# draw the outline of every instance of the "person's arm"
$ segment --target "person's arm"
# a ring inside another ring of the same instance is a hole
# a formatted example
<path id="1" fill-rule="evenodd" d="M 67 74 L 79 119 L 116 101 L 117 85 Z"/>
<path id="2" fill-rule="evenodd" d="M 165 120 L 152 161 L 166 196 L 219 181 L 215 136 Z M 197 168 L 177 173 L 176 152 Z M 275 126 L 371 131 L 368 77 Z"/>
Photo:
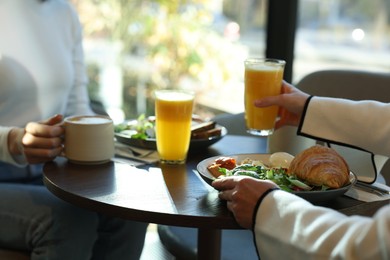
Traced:
<path id="1" fill-rule="evenodd" d="M 390 254 L 390 207 L 386 206 L 382 209 L 372 218 L 354 216 L 348 217 L 331 209 L 314 206 L 308 202 L 290 193 L 274 190 L 262 196 L 269 188 L 264 188 L 264 182 L 252 180 L 250 189 L 245 185 L 238 185 L 242 181 L 235 177 L 228 177 L 213 182 L 214 187 L 221 190 L 219 197 L 228 201 L 229 208 L 233 213 L 241 226 L 248 228 L 250 221 L 254 218 L 254 225 L 253 229 L 257 247 L 261 257 L 267 259 L 387 259 Z M 259 107 L 266 107 L 272 105 L 280 105 L 281 119 L 276 126 L 295 125 L 302 121 L 300 132 L 330 139 L 343 140 L 352 143 L 360 138 L 366 140 L 357 140 L 357 144 L 377 152 L 381 151 L 385 155 L 390 151 L 387 140 L 383 142 L 390 134 L 388 123 L 383 118 L 389 117 L 390 109 L 388 104 L 373 102 L 341 102 L 342 104 L 331 103 L 340 101 L 330 98 L 328 102 L 322 102 L 317 96 L 310 99 L 307 94 L 301 92 L 292 86 L 284 82 L 282 94 L 256 101 L 255 105 Z M 257 198 L 258 202 L 248 202 L 248 198 Z M 245 211 L 239 209 L 244 205 L 249 208 Z M 256 216 L 252 217 L 249 213 L 253 211 Z M 351 134 L 352 138 L 348 139 Z"/>
<path id="2" fill-rule="evenodd" d="M 261 258 L 268 259 L 379 259 L 386 259 L 390 254 L 390 207 L 386 207 L 377 212 L 373 218 L 354 216 L 349 217 L 331 209 L 322 207 L 314 206 L 308 202 L 292 194 L 282 191 L 274 191 L 266 196 L 260 205 L 256 214 L 256 222 L 253 230 L 257 247 Z"/>
<path id="3" fill-rule="evenodd" d="M 302 121 L 298 129 L 298 134 L 326 141 L 330 140 L 337 143 L 350 145 L 380 155 L 390 156 L 390 123 L 385 119 L 390 118 L 390 104 L 373 101 L 354 101 L 343 99 L 317 97 L 313 97 L 309 101 L 302 117 Z"/>
<path id="4" fill-rule="evenodd" d="M 286 125 L 290 125 L 299 126 L 298 130 L 298 134 L 317 139 L 347 145 L 381 155 L 390 156 L 390 123 L 385 119 L 390 117 L 390 104 L 373 101 L 355 101 L 343 99 L 319 97 L 315 96 L 311 97 L 307 94 L 299 90 L 287 82 L 283 82 L 281 95 L 267 97 L 256 101 L 254 105 L 258 107 L 267 107 L 273 105 L 280 106 L 279 113 L 280 120 L 276 122 L 276 129 Z"/>
<path id="5" fill-rule="evenodd" d="M 233 176 L 214 180 L 212 185 L 220 191 L 219 198 L 227 201 L 227 206 L 242 227 L 253 230 L 256 244 L 260 258 L 269 259 L 380 259 L 390 255 L 390 206 L 383 208 L 373 218 L 353 216 L 348 217 L 332 209 L 316 206 L 293 194 L 277 189 L 277 185 L 269 181 L 265 181 L 243 176 Z"/>

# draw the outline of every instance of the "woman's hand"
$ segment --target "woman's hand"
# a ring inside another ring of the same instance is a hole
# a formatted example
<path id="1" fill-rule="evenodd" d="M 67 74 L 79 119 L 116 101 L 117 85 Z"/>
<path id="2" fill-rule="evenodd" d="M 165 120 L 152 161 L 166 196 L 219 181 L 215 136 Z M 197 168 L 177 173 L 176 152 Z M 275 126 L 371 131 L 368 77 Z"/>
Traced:
<path id="1" fill-rule="evenodd" d="M 303 92 L 296 88 L 292 85 L 287 83 L 288 82 L 283 81 L 281 94 L 276 96 L 271 96 L 255 101 L 255 107 L 266 107 L 270 106 L 275 105 L 279 106 L 279 119 L 275 125 L 275 130 L 285 125 L 290 125 L 297 126 L 300 122 L 304 107 L 309 95 Z"/>
<path id="2" fill-rule="evenodd" d="M 233 176 L 231 177 L 226 177 L 215 180 L 212 184 L 213 187 L 220 191 L 219 198 L 227 201 L 227 205 L 228 209 L 232 212 L 236 220 L 239 224 L 241 226 L 248 229 L 251 229 L 253 225 L 253 216 L 256 205 L 259 199 L 267 190 L 279 187 L 271 181 L 264 180 L 258 180 L 250 177 L 244 176 Z"/>
<path id="3" fill-rule="evenodd" d="M 60 125 L 63 119 L 62 115 L 56 115 L 48 119 L 40 122 L 29 122 L 24 129 L 15 128 L 10 131 L 8 138 L 8 142 L 10 153 L 15 156 L 24 153 L 25 156 L 28 163 L 32 164 L 39 163 L 43 163 L 52 160 L 62 152 L 62 137 L 64 133 L 64 128 Z"/>

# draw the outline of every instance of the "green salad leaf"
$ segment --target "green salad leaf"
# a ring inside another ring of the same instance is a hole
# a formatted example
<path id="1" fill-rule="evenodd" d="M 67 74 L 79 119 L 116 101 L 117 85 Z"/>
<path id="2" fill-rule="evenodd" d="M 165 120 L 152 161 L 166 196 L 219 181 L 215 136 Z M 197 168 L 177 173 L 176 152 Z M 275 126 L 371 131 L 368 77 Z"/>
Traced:
<path id="1" fill-rule="evenodd" d="M 154 131 L 155 126 L 154 121 L 151 121 L 147 116 L 146 118 L 145 114 L 141 114 L 137 119 L 119 124 L 114 127 L 114 132 L 119 133 L 127 135 L 132 138 L 145 140 L 149 138 L 154 138 L 155 136 L 155 129 Z"/>
<path id="2" fill-rule="evenodd" d="M 230 170 L 224 168 L 220 168 L 220 172 L 225 176 L 235 176 L 239 175 L 244 176 L 249 176 L 257 179 L 266 180 L 270 180 L 277 184 L 281 189 L 290 192 L 300 191 L 321 190 L 325 190 L 330 189 L 325 186 L 317 187 L 309 184 L 293 175 L 287 175 L 287 168 L 277 167 L 270 168 L 263 165 L 254 165 L 249 163 L 245 163 L 237 166 Z"/>

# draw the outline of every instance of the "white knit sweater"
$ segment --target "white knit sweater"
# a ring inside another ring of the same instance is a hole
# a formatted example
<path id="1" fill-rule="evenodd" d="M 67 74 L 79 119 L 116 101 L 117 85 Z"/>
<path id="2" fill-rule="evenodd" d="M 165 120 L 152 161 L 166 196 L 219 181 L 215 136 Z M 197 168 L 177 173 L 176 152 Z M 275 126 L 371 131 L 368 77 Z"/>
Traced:
<path id="1" fill-rule="evenodd" d="M 25 126 L 27 122 L 40 120 L 48 118 L 55 114 L 69 115 L 74 114 L 91 114 L 86 86 L 87 80 L 83 57 L 81 27 L 76 12 L 67 0 L 50 0 L 42 2 L 38 0 L 0 0 L 0 6 L 0 153 L 0 161 L 15 163 L 8 153 L 6 144 L 9 128 L 4 126 Z"/>

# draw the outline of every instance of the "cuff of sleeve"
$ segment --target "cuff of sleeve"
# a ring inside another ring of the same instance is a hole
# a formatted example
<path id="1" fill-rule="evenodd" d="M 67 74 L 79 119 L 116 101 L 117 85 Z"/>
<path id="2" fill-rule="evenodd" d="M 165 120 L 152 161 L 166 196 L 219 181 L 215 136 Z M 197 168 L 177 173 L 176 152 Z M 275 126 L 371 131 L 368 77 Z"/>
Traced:
<path id="1" fill-rule="evenodd" d="M 22 167 L 27 165 L 27 161 L 23 153 L 20 155 L 15 156 L 11 155 L 8 149 L 8 135 L 12 128 L 13 127 L 0 127 L 0 159 L 1 161 L 13 164 L 13 165 Z M 22 136 L 23 138 L 23 133 L 19 133 L 17 137 L 19 143 L 21 144 Z M 23 151 L 23 148 L 20 150 Z"/>
<path id="2" fill-rule="evenodd" d="M 306 101 L 306 103 L 305 103 L 301 118 L 297 131 L 297 134 L 300 135 L 301 133 L 304 122 L 306 115 L 307 110 L 310 102 L 314 96 L 310 96 Z"/>
<path id="3" fill-rule="evenodd" d="M 13 158 L 15 163 L 20 166 L 24 166 L 27 165 L 27 161 L 25 156 L 24 153 L 24 148 L 22 144 L 22 139 L 24 135 L 24 132 L 20 131 L 19 130 L 17 137 L 16 136 L 19 151 L 21 151 L 21 154 L 19 155 L 12 155 L 12 159 Z"/>
<path id="4" fill-rule="evenodd" d="M 280 190 L 281 189 L 277 187 L 275 188 L 271 188 L 264 192 L 257 202 L 255 207 L 254 210 L 252 218 L 252 229 L 253 231 L 255 226 L 257 213 L 259 207 L 261 203 L 267 195 L 271 193 L 271 192 L 276 190 Z"/>

